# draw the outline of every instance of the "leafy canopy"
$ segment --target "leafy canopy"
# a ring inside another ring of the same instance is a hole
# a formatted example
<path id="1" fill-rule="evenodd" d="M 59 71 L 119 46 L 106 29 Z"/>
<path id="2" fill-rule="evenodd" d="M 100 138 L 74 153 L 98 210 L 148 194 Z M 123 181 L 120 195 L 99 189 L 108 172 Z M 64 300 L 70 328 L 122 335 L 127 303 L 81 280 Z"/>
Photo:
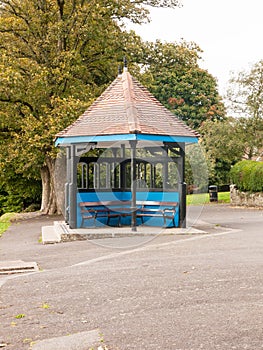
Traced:
<path id="1" fill-rule="evenodd" d="M 245 153 L 248 159 L 250 159 L 254 156 L 259 156 L 263 154 L 263 60 L 262 60 L 255 64 L 248 70 L 241 71 L 238 75 L 231 78 L 227 96 L 230 113 L 236 116 L 238 120 L 238 126 L 242 133 L 242 139 L 245 145 Z"/>
<path id="2" fill-rule="evenodd" d="M 201 143 L 206 152 L 207 162 L 209 166 L 210 183 L 221 185 L 229 183 L 229 172 L 233 164 L 239 161 L 243 157 L 245 149 L 241 131 L 238 126 L 238 121 L 234 118 L 229 117 L 222 121 L 213 121 L 209 120 L 203 123 L 199 130 L 201 134 Z"/>
<path id="3" fill-rule="evenodd" d="M 233 165 L 243 159 L 256 159 L 262 156 L 263 148 L 263 61 L 260 61 L 248 70 L 242 71 L 231 78 L 227 96 L 228 100 L 228 108 L 229 112 L 232 116 L 220 122 L 209 121 L 204 122 L 199 130 L 202 135 L 202 143 L 205 147 L 210 166 L 210 177 L 212 181 L 220 184 L 229 182 L 229 172 Z"/>
<path id="4" fill-rule="evenodd" d="M 0 59 L 0 91 L 1 117 L 6 132 L 10 128 L 13 133 L 12 143 L 16 143 L 15 148 L 21 143 L 27 150 L 29 155 L 28 160 L 36 158 L 42 162 L 41 156 L 53 150 L 53 138 L 56 132 L 67 126 L 83 109 L 87 107 L 112 79 L 116 75 L 117 63 L 123 57 L 123 51 L 130 43 L 139 41 L 134 33 L 128 34 L 121 30 L 121 21 L 125 18 L 139 22 L 143 21 L 147 12 L 145 5 L 171 7 L 179 5 L 177 0 L 126 1 L 114 0 L 72 0 L 68 1 L 60 0 L 4 0 L 0 9 L 0 44 L 2 53 Z"/>
<path id="5" fill-rule="evenodd" d="M 10 182 L 12 186 L 17 188 L 27 187 L 27 181 L 36 181 L 37 188 L 41 170 L 48 162 L 48 158 L 55 158 L 54 138 L 55 134 L 66 127 L 88 107 L 116 75 L 118 62 L 122 60 L 124 52 L 129 56 L 142 41 L 133 33 L 125 33 L 123 20 L 128 19 L 138 23 L 147 19 L 148 11 L 146 6 L 174 7 L 180 3 L 176 0 L 139 0 L 133 1 L 117 0 L 4 0 L 0 4 L 0 153 L 1 185 Z M 22 176 L 24 182 L 20 182 Z"/>
<path id="6" fill-rule="evenodd" d="M 144 83 L 156 97 L 159 100 L 177 116 L 194 129 L 198 129 L 205 120 L 224 120 L 225 112 L 224 106 L 218 93 L 216 80 L 207 71 L 200 68 L 197 61 L 200 57 L 201 49 L 194 43 L 190 43 L 182 42 L 181 44 L 171 43 L 163 43 L 158 41 L 155 43 L 148 43 L 148 48 L 145 59 L 146 65 L 143 79 Z"/>

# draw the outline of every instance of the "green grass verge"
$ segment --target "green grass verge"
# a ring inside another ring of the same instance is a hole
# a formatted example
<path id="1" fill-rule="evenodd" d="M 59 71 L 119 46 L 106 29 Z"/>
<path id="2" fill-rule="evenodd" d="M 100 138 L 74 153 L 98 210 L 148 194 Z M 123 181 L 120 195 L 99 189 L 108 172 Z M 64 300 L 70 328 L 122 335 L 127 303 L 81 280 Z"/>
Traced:
<path id="1" fill-rule="evenodd" d="M 218 195 L 218 201 L 221 203 L 230 203 L 230 192 L 219 192 Z"/>
<path id="2" fill-rule="evenodd" d="M 0 218 L 0 238 L 2 234 L 7 230 L 10 225 L 11 220 L 15 215 L 15 213 L 7 213 L 3 215 Z"/>
<path id="3" fill-rule="evenodd" d="M 209 195 L 209 193 L 202 193 L 200 194 L 195 194 L 187 195 L 187 205 L 199 205 L 206 204 L 210 202 Z M 218 192 L 218 202 L 221 203 L 230 203 L 230 192 Z"/>

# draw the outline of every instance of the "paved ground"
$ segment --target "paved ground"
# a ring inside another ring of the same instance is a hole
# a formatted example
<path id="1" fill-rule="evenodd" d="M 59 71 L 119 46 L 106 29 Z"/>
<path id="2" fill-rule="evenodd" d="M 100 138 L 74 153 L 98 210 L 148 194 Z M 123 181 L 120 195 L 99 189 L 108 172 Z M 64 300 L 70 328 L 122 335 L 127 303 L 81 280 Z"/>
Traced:
<path id="1" fill-rule="evenodd" d="M 20 260 L 39 263 L 40 272 L 0 277 L 0 347 L 9 350 L 60 350 L 87 350 L 98 335 L 111 350 L 157 350 L 242 349 L 256 350 L 263 349 L 263 211 L 257 210 L 232 208 L 227 205 L 205 205 L 203 209 L 196 207 L 190 210 L 198 219 L 195 223 L 196 227 L 203 230 L 209 234 L 157 236 L 145 242 L 130 238 L 122 238 L 43 245 L 39 242 L 42 225 L 49 225 L 60 218 L 38 217 L 13 224 L 0 240 L 0 261 Z"/>

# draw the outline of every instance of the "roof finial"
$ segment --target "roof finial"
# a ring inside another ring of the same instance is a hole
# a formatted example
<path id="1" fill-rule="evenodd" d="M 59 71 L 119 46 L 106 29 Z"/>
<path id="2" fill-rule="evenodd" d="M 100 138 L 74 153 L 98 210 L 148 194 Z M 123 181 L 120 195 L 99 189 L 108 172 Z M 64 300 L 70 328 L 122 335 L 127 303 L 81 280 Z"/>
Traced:
<path id="1" fill-rule="evenodd" d="M 125 55 L 123 59 L 124 67 L 124 71 L 127 71 L 128 69 L 127 59 Z"/>

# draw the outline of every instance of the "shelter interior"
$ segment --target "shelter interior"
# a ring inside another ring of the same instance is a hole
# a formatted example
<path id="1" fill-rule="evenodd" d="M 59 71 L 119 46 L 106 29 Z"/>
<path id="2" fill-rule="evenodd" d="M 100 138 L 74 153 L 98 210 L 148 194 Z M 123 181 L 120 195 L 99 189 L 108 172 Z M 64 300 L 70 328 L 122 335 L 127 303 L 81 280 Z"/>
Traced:
<path id="1" fill-rule="evenodd" d="M 175 142 L 166 142 L 138 141 L 134 145 L 129 141 L 125 142 L 124 141 L 111 143 L 88 143 L 89 150 L 81 150 L 82 154 L 78 157 L 77 168 L 77 227 L 81 227 L 82 223 L 81 212 L 79 204 L 84 202 L 123 201 L 132 201 L 132 198 L 136 197 L 133 205 L 135 206 L 136 200 L 142 202 L 180 202 L 184 172 L 184 149 L 183 145 Z M 150 216 L 145 218 L 144 223 L 151 226 L 163 226 L 163 218 Z M 173 226 L 173 219 L 176 226 L 180 225 L 179 205 L 174 218 L 166 221 L 166 227 Z M 103 217 L 97 217 L 96 227 L 100 227 L 107 224 L 107 218 Z M 122 225 L 132 225 L 132 215 L 126 215 L 121 222 Z M 134 226 L 142 224 L 141 220 L 135 218 Z M 118 220 L 110 220 L 112 226 L 118 225 Z M 87 227 L 94 225 L 92 221 L 88 220 L 86 223 Z"/>
<path id="2" fill-rule="evenodd" d="M 124 191 L 130 190 L 131 186 L 131 149 L 126 147 L 125 144 L 121 144 L 119 148 L 115 146 L 112 148 L 102 148 L 89 151 L 81 156 L 78 165 L 78 173 L 77 178 L 78 190 L 81 192 L 99 190 L 117 190 Z M 151 191 L 160 190 L 167 190 L 178 191 L 178 185 L 180 178 L 178 171 L 178 164 L 181 159 L 181 150 L 179 146 L 168 144 L 161 147 L 156 145 L 136 149 L 136 185 L 138 191 L 142 189 L 147 189 Z"/>

